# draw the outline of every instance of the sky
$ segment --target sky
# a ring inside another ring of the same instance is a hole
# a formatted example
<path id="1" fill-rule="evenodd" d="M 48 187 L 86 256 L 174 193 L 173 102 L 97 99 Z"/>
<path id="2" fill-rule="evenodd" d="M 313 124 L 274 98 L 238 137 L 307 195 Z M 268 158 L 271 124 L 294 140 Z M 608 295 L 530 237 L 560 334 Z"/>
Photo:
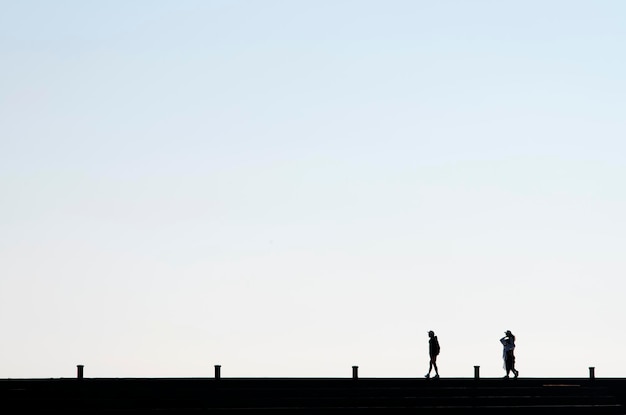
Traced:
<path id="1" fill-rule="evenodd" d="M 503 377 L 501 336 L 509 329 L 517 336 L 517 366 L 521 377 L 586 377 L 592 365 L 598 377 L 626 377 L 624 313 L 626 212 L 626 4 L 622 1 L 536 1 L 206 0 L 0 1 L 0 378 L 75 377 L 77 364 L 85 365 L 85 377 L 213 377 L 213 365 L 221 365 L 222 377 L 351 377 L 354 364 L 362 377 L 423 377 L 428 368 L 428 330 L 434 330 L 442 347 L 438 366 L 442 377 L 472 377 L 475 364 L 486 377 Z"/>

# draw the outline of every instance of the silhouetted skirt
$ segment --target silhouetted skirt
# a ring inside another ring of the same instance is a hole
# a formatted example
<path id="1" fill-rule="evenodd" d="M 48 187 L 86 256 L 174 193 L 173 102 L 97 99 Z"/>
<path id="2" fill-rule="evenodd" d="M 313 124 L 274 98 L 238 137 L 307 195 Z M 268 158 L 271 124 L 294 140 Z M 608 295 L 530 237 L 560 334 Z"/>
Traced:
<path id="1" fill-rule="evenodd" d="M 515 357 L 512 350 L 505 352 L 505 369 L 508 371 L 513 370 L 515 366 Z"/>

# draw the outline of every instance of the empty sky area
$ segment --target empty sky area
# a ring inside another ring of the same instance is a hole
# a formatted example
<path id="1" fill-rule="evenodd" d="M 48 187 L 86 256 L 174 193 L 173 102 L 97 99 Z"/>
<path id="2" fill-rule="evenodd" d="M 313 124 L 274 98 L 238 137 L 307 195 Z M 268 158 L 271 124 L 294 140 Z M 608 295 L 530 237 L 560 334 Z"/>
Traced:
<path id="1" fill-rule="evenodd" d="M 586 376 L 591 365 L 599 377 L 626 377 L 624 314 L 626 223 L 626 1 L 545 1 L 257 0 L 0 1 L 0 326 L 2 330 L 0 378 L 73 377 L 82 363 L 87 377 L 212 377 L 214 365 L 221 364 L 223 377 L 349 377 L 354 364 L 362 377 L 422 377 L 428 369 L 428 330 L 435 330 L 441 345 L 440 376 L 471 377 L 476 364 L 484 377 L 504 376 L 500 338 L 507 329 L 516 334 L 519 376 Z"/>

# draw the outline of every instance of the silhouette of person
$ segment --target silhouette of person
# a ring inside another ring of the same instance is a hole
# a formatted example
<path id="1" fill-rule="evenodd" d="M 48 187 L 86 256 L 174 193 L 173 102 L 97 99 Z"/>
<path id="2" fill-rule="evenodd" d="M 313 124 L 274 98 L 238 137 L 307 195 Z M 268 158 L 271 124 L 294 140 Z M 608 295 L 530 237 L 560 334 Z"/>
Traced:
<path id="1" fill-rule="evenodd" d="M 438 368 L 436 363 L 437 357 L 440 352 L 440 346 L 438 340 L 433 331 L 428 331 L 429 339 L 429 357 L 430 355 L 429 368 L 428 372 L 425 376 L 427 379 L 430 378 L 430 374 L 433 368 L 435 369 L 435 379 L 439 378 Z"/>
<path id="2" fill-rule="evenodd" d="M 516 379 L 520 373 L 515 368 L 515 357 L 514 353 L 515 345 L 515 337 L 510 330 L 506 330 L 504 338 L 499 339 L 503 346 L 503 351 L 504 367 L 506 371 L 506 375 L 505 378 L 509 378 L 509 374 L 512 370 Z"/>

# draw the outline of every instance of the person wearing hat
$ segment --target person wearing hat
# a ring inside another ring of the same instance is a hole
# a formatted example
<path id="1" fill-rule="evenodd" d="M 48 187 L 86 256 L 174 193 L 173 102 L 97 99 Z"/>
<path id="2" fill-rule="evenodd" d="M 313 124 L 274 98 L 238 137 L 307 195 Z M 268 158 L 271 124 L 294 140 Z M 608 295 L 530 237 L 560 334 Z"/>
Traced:
<path id="1" fill-rule="evenodd" d="M 430 378 L 430 374 L 433 368 L 435 369 L 435 374 L 434 378 L 437 379 L 439 378 L 438 368 L 436 363 L 437 357 L 440 351 L 440 348 L 438 340 L 433 331 L 428 331 L 429 339 L 429 354 L 430 358 L 429 365 L 429 371 L 425 376 L 427 379 Z"/>
<path id="2" fill-rule="evenodd" d="M 515 357 L 514 353 L 515 345 L 515 337 L 510 330 L 506 330 L 504 338 L 499 339 L 503 346 L 503 351 L 504 367 L 506 371 L 506 375 L 505 378 L 509 378 L 509 374 L 511 371 L 514 373 L 514 377 L 517 378 L 519 374 L 518 370 L 515 369 Z"/>

